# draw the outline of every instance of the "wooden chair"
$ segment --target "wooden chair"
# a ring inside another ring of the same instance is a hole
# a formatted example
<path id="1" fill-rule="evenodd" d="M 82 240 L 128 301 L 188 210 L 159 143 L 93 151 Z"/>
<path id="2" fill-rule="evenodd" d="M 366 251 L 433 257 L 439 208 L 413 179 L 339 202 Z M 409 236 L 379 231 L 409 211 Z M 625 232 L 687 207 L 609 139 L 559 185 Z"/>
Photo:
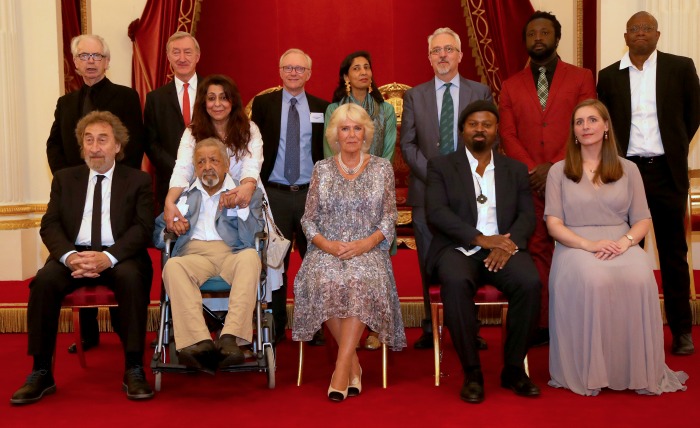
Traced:
<path id="1" fill-rule="evenodd" d="M 77 353 L 81 367 L 87 368 L 81 337 L 81 330 L 79 318 L 79 310 L 83 308 L 108 307 L 114 307 L 118 306 L 115 296 L 112 290 L 106 286 L 101 285 L 87 286 L 81 287 L 64 297 L 61 306 L 71 308 L 73 321 L 73 329 Z M 54 350 L 54 362 L 55 360 L 55 348 Z"/>
<path id="2" fill-rule="evenodd" d="M 441 300 L 440 291 L 441 285 L 431 285 L 429 289 L 434 347 L 435 387 L 440 385 L 441 368 L 440 368 L 443 354 L 442 345 L 442 333 L 444 322 L 443 304 Z M 505 342 L 507 330 L 506 324 L 508 305 L 508 301 L 505 295 L 491 285 L 483 285 L 478 291 L 474 299 L 476 306 L 501 306 L 501 312 L 502 346 Z M 526 356 L 524 362 L 525 371 L 529 375 L 528 361 Z"/>
<path id="3" fill-rule="evenodd" d="M 301 386 L 303 378 L 303 372 L 305 349 L 305 343 L 301 340 L 299 343 L 299 360 L 298 367 L 297 386 Z M 382 352 L 382 386 L 385 390 L 387 387 L 387 368 L 388 350 L 386 344 L 382 343 L 381 354 Z M 331 334 L 324 326 L 326 341 L 327 339 L 326 346 L 329 351 L 329 356 L 335 342 Z M 331 361 L 332 357 L 330 357 Z"/>

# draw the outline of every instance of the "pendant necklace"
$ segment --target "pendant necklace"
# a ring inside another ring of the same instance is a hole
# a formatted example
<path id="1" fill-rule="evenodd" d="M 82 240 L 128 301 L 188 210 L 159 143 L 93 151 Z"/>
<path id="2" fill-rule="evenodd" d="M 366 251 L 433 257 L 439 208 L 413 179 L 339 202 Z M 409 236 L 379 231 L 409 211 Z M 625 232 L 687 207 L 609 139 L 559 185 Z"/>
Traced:
<path id="1" fill-rule="evenodd" d="M 337 156 L 338 162 L 342 170 L 348 175 L 353 175 L 357 173 L 362 165 L 364 160 L 364 156 L 363 152 L 360 152 L 360 158 L 359 162 L 355 167 L 351 168 L 344 164 L 342 160 L 341 155 L 339 152 Z"/>
<path id="2" fill-rule="evenodd" d="M 477 196 L 476 201 L 481 204 L 485 204 L 487 202 L 488 198 L 483 194 L 481 186 L 479 180 L 477 180 L 477 183 L 479 187 L 480 194 Z"/>

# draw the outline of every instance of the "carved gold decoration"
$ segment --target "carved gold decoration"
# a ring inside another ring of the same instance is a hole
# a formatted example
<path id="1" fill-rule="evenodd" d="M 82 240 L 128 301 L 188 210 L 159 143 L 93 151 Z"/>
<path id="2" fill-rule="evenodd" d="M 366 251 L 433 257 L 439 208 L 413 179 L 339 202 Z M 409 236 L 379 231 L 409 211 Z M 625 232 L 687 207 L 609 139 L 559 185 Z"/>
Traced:
<path id="1" fill-rule="evenodd" d="M 415 239 L 414 237 L 400 236 L 398 237 L 397 238 L 397 245 L 401 245 L 402 244 L 406 245 L 409 249 L 416 250 L 416 246 Z"/>
<path id="2" fill-rule="evenodd" d="M 268 88 L 266 89 L 261 91 L 254 96 L 246 105 L 244 110 L 247 117 L 250 119 L 252 114 L 252 107 L 255 97 L 277 91 L 282 90 L 282 86 L 277 86 L 275 87 Z"/>
<path id="3" fill-rule="evenodd" d="M 402 115 L 403 111 L 403 97 L 406 91 L 411 88 L 410 86 L 394 82 L 389 84 L 383 85 L 378 88 L 384 99 L 394 107 L 395 112 L 397 119 L 397 127 L 401 126 Z"/>
<path id="4" fill-rule="evenodd" d="M 0 221 L 0 231 L 7 230 L 16 230 L 37 228 L 40 227 L 41 219 L 29 219 L 27 220 L 14 220 Z"/>
<path id="5" fill-rule="evenodd" d="M 499 69 L 496 63 L 496 56 L 492 44 L 493 40 L 490 35 L 488 23 L 484 17 L 486 12 L 483 6 L 483 0 L 462 0 L 463 9 L 469 36 L 469 44 L 472 48 L 472 55 L 475 60 L 478 73 L 483 83 L 489 86 L 494 93 L 494 100 L 498 102 L 498 98 L 501 88 L 501 79 L 498 73 Z"/>
<path id="6" fill-rule="evenodd" d="M 411 223 L 412 221 L 412 211 L 410 210 L 398 210 L 398 216 L 396 224 L 399 225 L 406 225 Z"/>
<path id="7" fill-rule="evenodd" d="M 81 34 L 89 34 L 90 32 L 88 26 L 88 3 L 87 5 L 88 0 L 80 0 L 80 9 L 81 23 L 80 21 L 81 29 Z"/>
<path id="8" fill-rule="evenodd" d="M 176 31 L 182 31 L 190 33 L 194 36 L 196 32 L 196 27 L 200 18 L 201 8 L 201 0 L 181 0 L 180 9 Z"/>
<path id="9" fill-rule="evenodd" d="M 0 206 L 0 216 L 26 215 L 27 214 L 42 214 L 46 212 L 47 206 L 46 204 L 24 204 L 20 205 L 16 205 Z"/>
<path id="10" fill-rule="evenodd" d="M 576 58 L 577 66 L 583 67 L 583 21 L 584 17 L 583 6 L 583 0 L 577 0 L 576 3 Z"/>

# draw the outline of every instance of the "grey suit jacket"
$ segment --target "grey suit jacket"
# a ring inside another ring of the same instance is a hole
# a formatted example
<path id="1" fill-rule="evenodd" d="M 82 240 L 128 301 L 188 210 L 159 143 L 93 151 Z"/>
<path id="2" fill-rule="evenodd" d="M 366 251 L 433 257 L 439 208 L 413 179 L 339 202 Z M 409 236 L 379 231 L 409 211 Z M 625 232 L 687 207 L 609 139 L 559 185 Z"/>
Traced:
<path id="1" fill-rule="evenodd" d="M 403 157 L 410 168 L 408 200 L 408 206 L 424 206 L 428 160 L 439 155 L 439 124 L 437 108 L 437 102 L 434 79 L 419 85 L 407 91 L 404 96 L 402 123 L 401 128 L 400 144 Z M 493 100 L 490 88 L 482 84 L 460 77 L 459 100 L 459 107 L 460 111 L 473 101 L 480 100 Z"/>

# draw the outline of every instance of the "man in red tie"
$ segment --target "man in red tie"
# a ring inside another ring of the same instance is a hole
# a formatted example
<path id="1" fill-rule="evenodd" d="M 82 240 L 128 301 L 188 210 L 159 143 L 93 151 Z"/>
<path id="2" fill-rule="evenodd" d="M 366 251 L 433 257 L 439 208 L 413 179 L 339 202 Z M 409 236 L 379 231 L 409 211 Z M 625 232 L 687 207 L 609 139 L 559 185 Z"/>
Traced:
<path id="1" fill-rule="evenodd" d="M 172 81 L 149 93 L 146 98 L 144 117 L 146 132 L 146 144 L 145 149 L 149 159 L 155 168 L 156 184 L 156 212 L 162 212 L 164 200 L 168 190 L 170 179 L 175 162 L 180 141 L 185 128 L 189 126 L 192 115 L 196 91 L 199 79 L 195 69 L 200 57 L 200 47 L 195 38 L 186 32 L 178 31 L 171 36 L 166 45 L 166 53 L 174 75 Z"/>

